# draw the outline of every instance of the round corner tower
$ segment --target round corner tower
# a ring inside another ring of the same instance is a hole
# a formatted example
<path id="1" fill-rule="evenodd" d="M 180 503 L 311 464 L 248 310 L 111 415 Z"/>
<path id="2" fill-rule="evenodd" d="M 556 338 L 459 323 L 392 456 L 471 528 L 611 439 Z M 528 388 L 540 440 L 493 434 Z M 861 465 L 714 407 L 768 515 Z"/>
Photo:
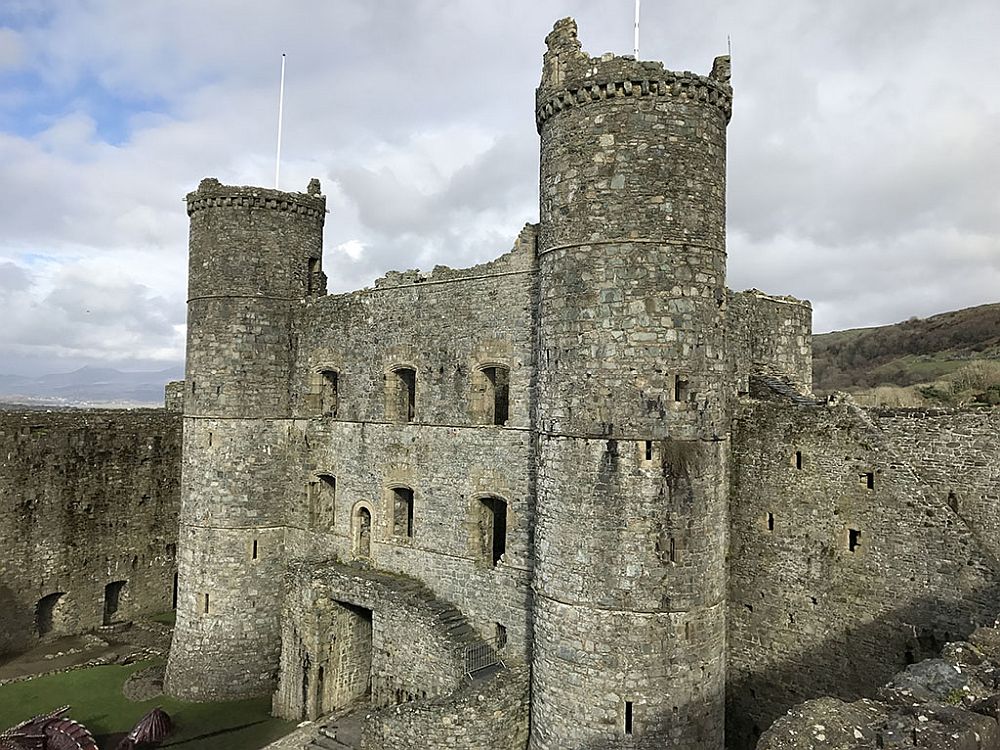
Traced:
<path id="1" fill-rule="evenodd" d="M 325 279 L 320 268 L 326 206 L 317 181 L 311 182 L 307 193 L 289 193 L 260 188 L 226 186 L 207 178 L 186 198 L 190 221 L 188 317 L 183 442 L 177 621 L 165 679 L 168 694 L 188 700 L 223 700 L 270 693 L 274 687 L 280 652 L 280 613 L 284 567 L 284 530 L 288 497 L 292 496 L 288 442 L 295 340 L 294 324 L 302 299 L 325 292 Z"/>
<path id="2" fill-rule="evenodd" d="M 726 130 L 732 106 L 728 58 L 718 58 L 709 77 L 665 70 L 662 64 L 606 55 L 595 60 L 582 51 L 575 22 L 566 18 L 548 35 L 543 74 L 535 105 L 541 142 L 540 181 L 538 400 L 535 416 L 538 456 L 532 750 L 577 747 L 722 749 L 724 740 L 725 622 L 729 411 L 725 346 L 725 182 Z"/>

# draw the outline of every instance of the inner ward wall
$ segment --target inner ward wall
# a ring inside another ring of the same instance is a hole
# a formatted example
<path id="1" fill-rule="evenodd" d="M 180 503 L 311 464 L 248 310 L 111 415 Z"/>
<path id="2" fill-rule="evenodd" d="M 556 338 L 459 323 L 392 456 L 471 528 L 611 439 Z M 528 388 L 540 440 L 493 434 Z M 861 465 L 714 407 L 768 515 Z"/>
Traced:
<path id="1" fill-rule="evenodd" d="M 730 748 L 752 748 L 759 733 L 794 704 L 827 694 L 849 701 L 872 693 L 906 664 L 935 654 L 946 641 L 964 637 L 979 623 L 992 622 L 1000 606 L 1000 568 L 996 555 L 996 416 L 962 414 L 884 413 L 870 415 L 849 403 L 814 406 L 744 400 L 734 422 L 728 634 L 727 724 Z M 948 497 L 952 489 L 961 494 L 957 512 Z"/>
<path id="2" fill-rule="evenodd" d="M 299 320 L 299 357 L 293 389 L 294 412 L 307 446 L 298 465 L 298 500 L 290 509 L 286 550 L 290 560 L 365 560 L 375 568 L 419 578 L 439 597 L 457 606 L 484 638 L 506 638 L 508 652 L 527 659 L 529 647 L 533 459 L 529 409 L 531 387 L 534 275 L 534 227 L 522 231 L 513 251 L 492 262 L 460 271 L 438 267 L 430 277 L 411 272 L 389 274 L 371 289 L 309 301 Z M 508 419 L 504 425 L 494 425 L 482 368 L 491 366 L 509 369 Z M 505 502 L 505 550 L 496 565 L 490 555 L 484 499 L 492 496 Z M 413 422 L 407 422 L 394 410 L 393 367 L 411 367 L 416 374 Z M 315 392 L 318 369 L 336 373 L 336 414 Z M 412 524 L 409 532 L 396 521 L 396 489 L 412 490 Z M 358 549 L 361 514 L 371 514 L 367 553 Z"/>
<path id="3" fill-rule="evenodd" d="M 36 616 L 39 599 L 61 593 L 51 610 L 51 631 L 44 637 L 77 634 L 103 625 L 106 584 L 125 580 L 113 621 L 170 610 L 173 600 L 179 494 L 181 415 L 160 410 L 108 411 L 0 411 L 0 577 L 0 654 L 26 650 L 41 640 Z"/>

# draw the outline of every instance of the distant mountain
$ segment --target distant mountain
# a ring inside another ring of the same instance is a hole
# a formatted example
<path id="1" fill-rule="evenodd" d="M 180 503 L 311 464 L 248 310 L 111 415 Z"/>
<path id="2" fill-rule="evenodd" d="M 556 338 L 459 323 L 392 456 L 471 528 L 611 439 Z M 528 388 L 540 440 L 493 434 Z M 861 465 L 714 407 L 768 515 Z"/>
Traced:
<path id="1" fill-rule="evenodd" d="M 0 374 L 0 402 L 37 405 L 78 406 L 162 406 L 165 383 L 183 378 L 183 367 L 177 366 L 155 371 L 129 372 L 110 368 L 86 366 L 67 373 L 57 373 L 34 377 Z"/>
<path id="2" fill-rule="evenodd" d="M 836 390 L 858 391 L 882 388 L 908 389 L 926 402 L 952 404 L 964 401 L 991 400 L 987 392 L 993 390 L 1000 396 L 1000 364 L 1000 304 L 989 304 L 879 327 L 847 330 L 816 335 L 813 340 L 814 362 L 814 387 L 820 394 Z"/>

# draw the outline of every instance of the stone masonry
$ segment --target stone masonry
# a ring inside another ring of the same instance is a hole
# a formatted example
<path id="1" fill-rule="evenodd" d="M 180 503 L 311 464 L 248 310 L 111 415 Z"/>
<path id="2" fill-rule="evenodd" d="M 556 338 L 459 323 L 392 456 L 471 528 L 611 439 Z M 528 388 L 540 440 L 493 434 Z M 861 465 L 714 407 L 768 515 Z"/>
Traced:
<path id="1" fill-rule="evenodd" d="M 862 410 L 844 396 L 821 402 L 811 396 L 811 307 L 806 301 L 726 288 L 726 130 L 733 108 L 729 58 L 717 57 L 708 76 L 666 70 L 660 63 L 583 52 L 573 20 L 564 19 L 548 34 L 534 116 L 540 136 L 540 222 L 525 226 L 507 253 L 473 268 L 391 272 L 362 291 L 327 295 L 321 255 L 327 203 L 316 180 L 301 194 L 203 181 L 186 199 L 191 222 L 187 378 L 167 391 L 169 411 L 147 419 L 155 448 L 91 414 L 79 426 L 98 437 L 87 444 L 46 415 L 34 444 L 25 438 L 26 423 L 4 418 L 5 483 L 8 521 L 38 532 L 16 531 L 17 560 L 51 549 L 43 563 L 5 568 L 0 594 L 15 604 L 2 612 L 6 649 L 22 648 L 37 639 L 34 608 L 58 627 L 79 628 L 96 621 L 104 584 L 129 579 L 119 609 L 137 604 L 143 566 L 157 566 L 142 607 L 163 605 L 172 558 L 157 563 L 156 551 L 177 543 L 177 623 L 165 681 L 168 693 L 193 701 L 270 694 L 275 714 L 295 720 L 362 711 L 362 748 L 639 749 L 749 749 L 791 706 L 804 721 L 822 713 L 832 726 L 873 726 L 891 713 L 871 699 L 901 668 L 937 654 L 947 641 L 975 640 L 1000 611 L 1000 418 L 997 411 Z M 98 540 L 109 550 L 86 563 L 87 582 L 72 580 L 74 545 Z M 106 483 L 118 515 L 86 509 L 92 481 Z M 40 453 L 73 456 L 59 474 L 37 474 Z M 180 508 L 166 499 L 180 470 Z M 45 596 L 65 591 L 66 601 L 47 609 Z M 766 748 L 819 746 L 781 743 L 768 732 Z M 935 726 L 959 726 L 936 707 Z M 82 483 L 84 493 L 39 489 Z"/>

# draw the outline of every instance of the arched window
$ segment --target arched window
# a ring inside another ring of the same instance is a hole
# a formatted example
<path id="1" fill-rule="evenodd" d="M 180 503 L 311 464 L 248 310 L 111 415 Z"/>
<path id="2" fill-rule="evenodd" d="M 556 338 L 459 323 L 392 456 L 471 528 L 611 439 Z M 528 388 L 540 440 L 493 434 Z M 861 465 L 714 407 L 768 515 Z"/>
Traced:
<path id="1" fill-rule="evenodd" d="M 491 364 L 478 368 L 473 374 L 473 397 L 472 402 L 473 420 L 477 423 L 482 424 L 505 425 L 509 418 L 509 381 L 510 371 L 507 366 Z"/>
<path id="2" fill-rule="evenodd" d="M 477 506 L 478 514 L 478 524 L 480 555 L 495 567 L 500 561 L 506 550 L 507 512 L 507 503 L 499 497 L 490 496 L 479 499 Z"/>
<path id="3" fill-rule="evenodd" d="M 355 557 L 366 560 L 370 558 L 371 551 L 372 517 L 370 509 L 360 505 L 355 511 L 354 526 L 354 545 Z"/>
<path id="4" fill-rule="evenodd" d="M 388 419 L 400 422 L 411 422 L 415 421 L 416 371 L 413 367 L 399 366 L 390 370 L 386 377 L 386 415 Z"/>

